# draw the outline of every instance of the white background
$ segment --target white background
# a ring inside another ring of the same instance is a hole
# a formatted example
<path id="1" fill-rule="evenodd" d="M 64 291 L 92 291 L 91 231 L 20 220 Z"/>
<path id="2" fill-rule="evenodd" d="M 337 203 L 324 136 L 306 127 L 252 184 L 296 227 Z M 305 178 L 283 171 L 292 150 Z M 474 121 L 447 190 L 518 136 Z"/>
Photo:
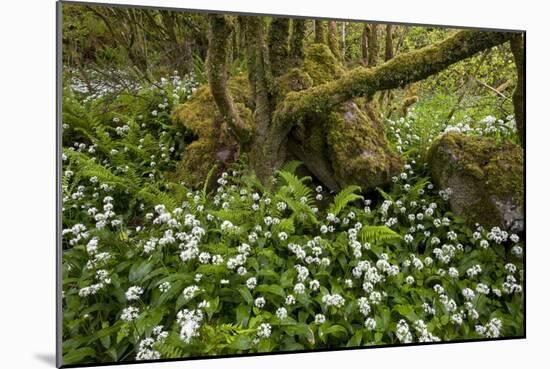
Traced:
<path id="1" fill-rule="evenodd" d="M 548 334 L 550 330 L 548 320 L 549 246 L 547 234 L 549 210 L 547 197 L 548 156 L 550 85 L 548 76 L 549 44 L 548 10 L 544 8 L 544 1 L 464 0 L 447 1 L 391 0 L 362 1 L 342 0 L 327 1 L 283 0 L 258 1 L 250 0 L 148 0 L 142 1 L 126 0 L 133 4 L 346 18 L 519 29 L 527 29 L 527 135 L 528 149 L 527 170 L 528 226 L 527 263 L 527 340 L 521 340 L 366 350 L 230 359 L 208 360 L 139 365 L 131 368 L 258 368 L 304 367 L 329 368 L 342 366 L 430 368 L 497 367 L 502 368 L 547 367 Z M 2 2 L 0 13 L 0 74 L 0 274 L 0 368 L 38 368 L 54 366 L 55 336 L 55 81 L 55 0 L 11 0 Z"/>

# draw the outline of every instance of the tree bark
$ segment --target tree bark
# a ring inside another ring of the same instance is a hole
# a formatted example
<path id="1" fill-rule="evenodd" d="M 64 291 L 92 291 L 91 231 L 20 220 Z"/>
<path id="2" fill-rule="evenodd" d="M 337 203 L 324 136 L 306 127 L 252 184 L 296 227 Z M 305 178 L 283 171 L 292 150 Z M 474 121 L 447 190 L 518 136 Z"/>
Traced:
<path id="1" fill-rule="evenodd" d="M 304 55 L 304 41 L 306 29 L 306 24 L 304 19 L 292 19 L 292 32 L 290 40 L 290 54 L 291 62 L 293 66 L 299 66 L 303 63 Z"/>
<path id="2" fill-rule="evenodd" d="M 328 24 L 328 45 L 333 54 L 336 58 L 336 59 L 341 60 L 342 58 L 339 45 L 338 38 L 337 25 L 336 21 L 329 21 Z"/>
<path id="3" fill-rule="evenodd" d="M 241 118 L 232 98 L 228 92 L 227 87 L 227 51 L 230 45 L 231 35 L 231 27 L 225 16 L 215 15 L 210 16 L 209 41 L 207 64 L 208 80 L 211 93 L 220 112 L 226 122 L 231 133 L 239 143 L 244 144 L 250 140 L 250 128 Z"/>
<path id="4" fill-rule="evenodd" d="M 386 24 L 385 45 L 385 61 L 388 61 L 394 57 L 393 44 L 393 29 L 392 25 L 388 24 L 387 26 Z"/>
<path id="5" fill-rule="evenodd" d="M 368 30 L 368 24 L 364 24 L 364 25 L 361 37 L 361 51 L 362 61 L 364 65 L 368 65 L 368 36 L 367 38 Z"/>
<path id="6" fill-rule="evenodd" d="M 366 30 L 366 34 L 368 46 L 368 50 L 367 67 L 375 67 L 378 63 L 379 48 L 378 31 L 378 24 L 371 24 Z"/>
<path id="7" fill-rule="evenodd" d="M 250 37 L 249 46 L 255 50 L 254 60 L 252 61 L 254 65 L 255 95 L 255 109 L 254 113 L 255 131 L 251 147 L 251 164 L 257 176 L 265 185 L 269 185 L 269 177 L 283 164 L 286 153 L 286 146 L 287 134 L 282 134 L 277 127 L 272 124 L 273 103 L 272 96 L 272 79 L 269 69 L 268 53 L 265 40 L 263 19 L 259 17 L 249 17 L 247 20 L 247 29 L 250 33 Z"/>
<path id="8" fill-rule="evenodd" d="M 279 18 L 277 17 L 272 20 L 269 31 L 268 39 L 269 59 L 271 66 L 271 72 L 273 77 L 277 77 L 285 73 L 289 65 L 289 25 L 290 23 L 288 18 Z"/>
<path id="9" fill-rule="evenodd" d="M 517 84 L 513 94 L 514 112 L 518 136 L 523 147 L 525 147 L 525 108 L 524 104 L 525 94 L 525 42 L 523 33 L 513 37 L 510 42 L 511 48 L 515 62 L 517 74 Z"/>
<path id="10" fill-rule="evenodd" d="M 315 43 L 326 43 L 327 26 L 325 21 L 316 20 L 314 21 L 315 31 Z"/>

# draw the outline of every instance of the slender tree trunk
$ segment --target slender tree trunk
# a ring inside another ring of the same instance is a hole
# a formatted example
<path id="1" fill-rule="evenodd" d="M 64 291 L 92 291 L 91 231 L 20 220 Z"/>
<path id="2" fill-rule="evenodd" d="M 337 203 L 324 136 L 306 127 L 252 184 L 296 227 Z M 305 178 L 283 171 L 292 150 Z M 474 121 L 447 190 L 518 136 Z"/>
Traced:
<path id="1" fill-rule="evenodd" d="M 361 38 L 361 51 L 362 61 L 364 65 L 368 66 L 368 39 L 367 34 L 368 36 L 368 24 L 364 24 L 362 33 Z"/>
<path id="2" fill-rule="evenodd" d="M 303 63 L 304 55 L 304 41 L 306 29 L 306 24 L 304 19 L 292 19 L 292 32 L 290 42 L 290 54 L 291 62 L 293 66 L 299 66 Z"/>
<path id="3" fill-rule="evenodd" d="M 328 22 L 328 45 L 333 54 L 336 58 L 336 59 L 341 60 L 342 58 L 339 45 L 338 38 L 337 26 L 337 22 L 332 20 Z"/>
<path id="4" fill-rule="evenodd" d="M 243 37 L 243 44 L 246 45 L 245 50 L 245 54 L 247 67 L 248 77 L 250 89 L 250 105 L 255 107 L 256 97 L 256 80 L 255 82 L 256 74 L 256 51 L 253 47 L 249 47 L 249 43 L 253 40 L 250 24 L 249 26 L 248 16 L 239 16 L 238 19 L 239 26 L 242 31 Z"/>
<path id="5" fill-rule="evenodd" d="M 282 134 L 279 128 L 274 126 L 272 123 L 273 102 L 271 93 L 272 89 L 272 78 L 269 70 L 268 51 L 266 46 L 264 24 L 263 19 L 259 17 L 250 17 L 248 20 L 248 29 L 252 34 L 249 46 L 256 50 L 254 60 L 255 100 L 255 109 L 254 113 L 255 127 L 255 132 L 251 147 L 251 164 L 258 178 L 266 185 L 270 184 L 269 179 L 279 167 L 283 164 L 286 154 L 286 146 L 287 134 Z"/>
<path id="6" fill-rule="evenodd" d="M 326 43 L 327 27 L 326 22 L 324 21 L 316 20 L 314 21 L 315 33 L 315 43 Z"/>
<path id="7" fill-rule="evenodd" d="M 394 54 L 393 47 L 393 29 L 392 25 L 388 24 L 387 26 L 386 24 L 385 45 L 385 61 L 388 61 L 393 58 Z"/>
<path id="8" fill-rule="evenodd" d="M 513 94 L 513 98 L 515 118 L 518 136 L 523 147 L 525 147 L 525 107 L 524 103 L 525 95 L 525 42 L 523 33 L 513 37 L 510 42 L 512 52 L 514 56 L 517 74 L 517 84 Z"/>
<path id="9" fill-rule="evenodd" d="M 379 51 L 378 28 L 378 24 L 371 24 L 367 29 L 366 33 L 368 45 L 368 52 L 367 67 L 375 67 L 378 63 Z"/>
<path id="10" fill-rule="evenodd" d="M 269 31 L 268 39 L 269 59 L 271 66 L 271 72 L 273 77 L 277 77 L 285 73 L 289 65 L 289 28 L 290 22 L 288 18 L 277 18 L 277 17 L 272 20 Z"/>
<path id="11" fill-rule="evenodd" d="M 342 22 L 342 58 L 343 62 L 345 60 L 346 50 L 346 22 Z"/>
<path id="12" fill-rule="evenodd" d="M 220 113 L 224 118 L 232 135 L 242 144 L 247 143 L 250 139 L 250 129 L 246 123 L 242 120 L 232 98 L 228 92 L 227 87 L 227 51 L 230 45 L 231 27 L 224 16 L 215 15 L 209 17 L 210 24 L 209 33 L 209 44 L 207 62 L 207 66 L 208 78 L 210 90 Z"/>

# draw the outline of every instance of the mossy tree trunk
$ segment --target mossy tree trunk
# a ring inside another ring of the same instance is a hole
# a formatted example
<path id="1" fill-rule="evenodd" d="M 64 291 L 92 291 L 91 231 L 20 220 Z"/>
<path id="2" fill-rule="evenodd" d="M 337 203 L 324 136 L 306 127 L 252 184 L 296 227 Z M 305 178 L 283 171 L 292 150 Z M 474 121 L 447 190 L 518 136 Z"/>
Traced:
<path id="1" fill-rule="evenodd" d="M 393 26 L 389 24 L 387 26 L 386 24 L 385 43 L 385 59 L 383 59 L 387 62 L 394 57 L 393 44 Z"/>
<path id="2" fill-rule="evenodd" d="M 379 51 L 378 28 L 378 24 L 371 24 L 366 29 L 367 44 L 368 49 L 367 64 L 368 67 L 375 67 L 378 63 Z"/>
<path id="3" fill-rule="evenodd" d="M 274 77 L 277 77 L 283 74 L 287 69 L 289 65 L 289 32 L 290 20 L 287 18 L 273 18 L 269 30 L 268 38 L 269 58 L 271 65 L 271 71 Z"/>
<path id="4" fill-rule="evenodd" d="M 336 21 L 329 21 L 328 24 L 328 45 L 333 54 L 338 60 L 342 60 L 338 38 L 337 23 Z"/>
<path id="5" fill-rule="evenodd" d="M 303 64 L 304 54 L 304 43 L 306 28 L 306 21 L 303 19 L 292 19 L 292 31 L 290 41 L 290 52 L 291 64 L 294 66 L 300 66 Z"/>
<path id="6" fill-rule="evenodd" d="M 368 65 L 368 37 L 367 37 L 369 25 L 368 24 L 364 24 L 362 33 L 361 38 L 361 53 L 362 61 L 364 65 Z"/>
<path id="7" fill-rule="evenodd" d="M 211 93 L 222 116 L 225 120 L 230 131 L 237 141 L 245 145 L 250 139 L 250 128 L 242 119 L 227 89 L 227 80 L 228 76 L 227 69 L 227 52 L 230 48 L 231 43 L 232 27 L 230 23 L 225 16 L 215 15 L 210 16 L 209 43 L 207 62 L 207 68 L 209 85 Z"/>
<path id="8" fill-rule="evenodd" d="M 412 52 L 400 55 L 376 67 L 358 67 L 346 73 L 342 72 L 325 82 L 310 87 L 303 81 L 299 89 L 283 94 L 275 93 L 280 79 L 273 76 L 273 63 L 269 58 L 274 56 L 273 50 L 281 50 L 273 42 L 275 38 L 270 35 L 266 37 L 266 25 L 263 19 L 258 17 L 242 17 L 241 22 L 247 34 L 247 51 L 254 110 L 253 114 L 254 126 L 249 145 L 251 165 L 257 175 L 264 184 L 270 185 L 270 178 L 286 159 L 288 137 L 294 127 L 300 126 L 306 129 L 309 123 L 322 120 L 337 111 L 346 103 L 357 97 L 370 97 L 376 92 L 404 86 L 410 83 L 421 80 L 481 51 L 503 43 L 511 39 L 514 34 L 478 31 L 460 31 L 442 41 Z M 251 128 L 241 118 L 227 90 L 226 82 L 227 73 L 225 48 L 231 32 L 231 25 L 227 18 L 222 16 L 213 16 L 211 20 L 209 55 L 208 59 L 209 81 L 213 96 L 220 112 L 228 121 L 229 126 L 238 140 L 247 142 Z M 293 69 L 283 76 L 303 75 L 303 71 Z M 283 32 L 285 36 L 277 40 L 288 40 L 288 33 Z M 313 173 L 323 171 L 310 168 Z M 305 77 L 311 82 L 311 77 L 306 73 Z"/>
<path id="9" fill-rule="evenodd" d="M 514 57 L 517 73 L 517 84 L 513 94 L 513 99 L 515 118 L 518 136 L 523 147 L 525 147 L 525 107 L 524 103 L 525 95 L 525 53 L 524 42 L 525 42 L 523 34 L 519 34 L 512 38 L 510 42 L 512 52 Z"/>
<path id="10" fill-rule="evenodd" d="M 326 21 L 316 20 L 315 19 L 314 24 L 315 32 L 314 30 L 315 43 L 326 43 L 327 30 L 327 26 Z"/>

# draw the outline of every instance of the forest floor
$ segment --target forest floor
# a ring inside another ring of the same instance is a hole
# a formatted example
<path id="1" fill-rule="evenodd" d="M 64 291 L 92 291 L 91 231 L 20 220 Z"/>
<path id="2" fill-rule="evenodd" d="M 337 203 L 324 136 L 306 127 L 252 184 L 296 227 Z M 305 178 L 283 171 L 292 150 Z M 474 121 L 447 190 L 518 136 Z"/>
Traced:
<path id="1" fill-rule="evenodd" d="M 216 179 L 214 188 L 193 189 L 171 179 L 190 137 L 170 122 L 171 109 L 189 98 L 199 85 L 193 77 L 170 76 L 154 85 L 136 86 L 137 92 L 109 98 L 109 87 L 102 87 L 103 93 L 89 95 L 83 85 L 65 89 L 63 103 L 63 339 L 64 363 L 100 362 L 376 345 L 524 336 L 524 284 L 523 239 L 498 228 L 469 227 L 449 210 L 447 190 L 433 188 L 423 157 L 435 137 L 450 130 L 502 140 L 515 135 L 513 116 L 498 117 L 501 112 L 491 112 L 491 108 L 460 109 L 447 124 L 443 118 L 449 113 L 449 99 L 443 96 L 422 96 L 406 116 L 385 120 L 389 140 L 406 160 L 405 168 L 386 189 L 364 194 L 355 185 L 332 194 L 313 180 L 296 176 L 297 162 L 288 162 L 274 179 L 274 188 L 266 188 L 251 174 L 245 162 L 236 162 Z"/>

